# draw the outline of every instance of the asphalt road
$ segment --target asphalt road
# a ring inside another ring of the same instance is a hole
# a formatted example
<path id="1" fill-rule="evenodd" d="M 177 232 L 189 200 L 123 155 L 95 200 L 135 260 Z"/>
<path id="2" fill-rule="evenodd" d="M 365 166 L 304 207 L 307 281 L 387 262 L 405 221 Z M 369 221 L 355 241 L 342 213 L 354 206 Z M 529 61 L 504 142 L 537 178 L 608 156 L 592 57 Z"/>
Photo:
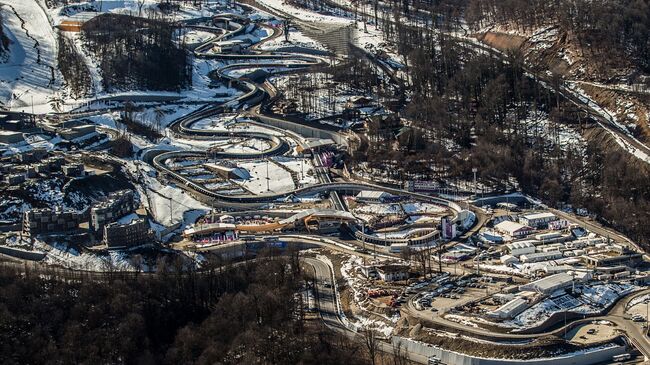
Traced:
<path id="1" fill-rule="evenodd" d="M 364 338 L 362 333 L 357 333 L 348 329 L 343 323 L 338 315 L 336 302 L 337 300 L 332 284 L 334 283 L 331 270 L 325 262 L 315 259 L 305 257 L 304 261 L 315 269 L 316 298 L 319 304 L 321 318 L 327 327 L 345 335 L 352 339 L 363 342 Z M 394 353 L 393 344 L 379 340 L 378 345 L 380 351 L 390 356 Z M 428 364 L 428 357 L 423 355 L 411 352 L 407 354 L 410 360 L 417 363 L 424 364 Z"/>
<path id="2" fill-rule="evenodd" d="M 315 284 L 320 315 L 323 321 L 328 327 L 336 329 L 339 331 L 347 331 L 338 315 L 336 297 L 334 291 L 332 278 L 330 269 L 328 265 L 322 261 L 310 258 L 305 258 L 304 261 L 315 269 Z"/>

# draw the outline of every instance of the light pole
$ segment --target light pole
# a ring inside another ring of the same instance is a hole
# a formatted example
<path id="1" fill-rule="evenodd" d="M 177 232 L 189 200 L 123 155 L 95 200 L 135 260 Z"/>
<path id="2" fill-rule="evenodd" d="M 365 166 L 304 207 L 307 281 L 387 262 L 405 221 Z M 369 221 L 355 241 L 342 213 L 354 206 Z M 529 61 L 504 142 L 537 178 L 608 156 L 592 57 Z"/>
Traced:
<path id="1" fill-rule="evenodd" d="M 266 177 L 267 187 L 267 191 L 270 191 L 270 185 L 269 168 L 269 160 L 267 157 L 266 162 Z"/>
<path id="2" fill-rule="evenodd" d="M 171 194 L 169 198 L 168 196 L 169 201 L 170 219 L 170 225 L 173 225 L 173 209 L 172 200 Z"/>
<path id="3" fill-rule="evenodd" d="M 472 168 L 473 177 L 474 189 L 474 194 L 476 198 L 477 192 L 477 175 L 476 175 L 478 170 L 476 169 L 478 168 Z"/>
<path id="4" fill-rule="evenodd" d="M 301 181 L 304 181 L 304 160 L 301 156 L 300 163 L 301 161 Z"/>
<path id="5" fill-rule="evenodd" d="M 650 330 L 650 325 L 648 325 L 648 314 L 650 314 L 650 300 L 646 299 L 645 306 L 645 325 L 646 327 L 645 334 L 648 335 L 648 331 Z"/>

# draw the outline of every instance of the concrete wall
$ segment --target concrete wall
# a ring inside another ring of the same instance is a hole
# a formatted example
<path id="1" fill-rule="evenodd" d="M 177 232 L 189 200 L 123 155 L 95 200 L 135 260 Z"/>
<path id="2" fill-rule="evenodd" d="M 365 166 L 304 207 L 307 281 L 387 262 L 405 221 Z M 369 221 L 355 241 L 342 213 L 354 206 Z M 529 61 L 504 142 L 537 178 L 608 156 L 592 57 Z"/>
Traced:
<path id="1" fill-rule="evenodd" d="M 490 196 L 474 200 L 472 203 L 477 206 L 490 205 L 495 205 L 498 203 L 528 204 L 532 203 L 527 197 L 520 193 L 510 193 L 512 194 L 507 194 L 495 196 Z"/>
<path id="2" fill-rule="evenodd" d="M 311 127 L 278 119 L 259 115 L 259 120 L 264 123 L 280 128 L 289 130 L 308 138 L 314 138 L 331 139 L 338 144 L 347 146 L 347 141 L 344 137 L 337 133 L 318 129 Z"/>
<path id="3" fill-rule="evenodd" d="M 9 247 L 5 246 L 0 246 L 0 253 L 10 256 L 15 257 L 26 260 L 39 261 L 46 257 L 45 253 L 36 251 L 28 251 L 16 248 Z"/>
<path id="4" fill-rule="evenodd" d="M 511 364 L 542 365 L 586 365 L 610 362 L 613 356 L 629 352 L 625 346 L 616 346 L 609 348 L 596 350 L 572 355 L 541 359 L 522 360 L 506 359 L 491 359 L 475 357 L 442 349 L 429 345 L 423 343 L 400 337 L 394 335 L 392 342 L 394 346 L 401 344 L 402 348 L 408 353 L 415 353 L 430 357 L 434 356 L 444 364 L 471 365 L 488 365 Z"/>
<path id="5" fill-rule="evenodd" d="M 118 95 L 100 98 L 92 100 L 93 103 L 103 102 L 107 103 L 114 102 L 171 102 L 179 100 L 184 97 L 180 95 L 144 95 L 131 95 L 125 94 L 123 95 Z"/>
<path id="6" fill-rule="evenodd" d="M 19 231 L 22 229 L 22 224 L 20 223 L 14 223 L 16 224 L 12 224 L 0 225 L 0 232 L 4 232 Z"/>

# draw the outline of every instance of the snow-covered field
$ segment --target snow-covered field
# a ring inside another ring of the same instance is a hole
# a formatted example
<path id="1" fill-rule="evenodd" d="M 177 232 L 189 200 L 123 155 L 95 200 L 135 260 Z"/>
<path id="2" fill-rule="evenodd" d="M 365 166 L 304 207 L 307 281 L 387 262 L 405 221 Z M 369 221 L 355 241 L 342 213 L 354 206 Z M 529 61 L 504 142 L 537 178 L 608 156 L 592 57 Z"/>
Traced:
<path id="1" fill-rule="evenodd" d="M 299 31 L 294 28 L 291 28 L 289 34 L 289 42 L 286 42 L 284 36 L 275 38 L 264 43 L 259 49 L 271 51 L 287 47 L 302 47 L 314 49 L 324 51 L 326 48 L 322 44 L 315 40 L 305 35 Z"/>
<path id="2" fill-rule="evenodd" d="M 5 156 L 13 155 L 31 150 L 38 148 L 43 148 L 49 151 L 54 150 L 56 144 L 62 141 L 61 137 L 56 137 L 52 138 L 47 136 L 38 134 L 33 134 L 35 135 L 26 136 L 24 141 L 16 144 L 4 145 L 6 144 L 0 144 L 0 146 L 4 146 L 7 150 L 2 154 Z"/>
<path id="3" fill-rule="evenodd" d="M 243 162 L 237 164 L 248 171 L 252 179 L 239 181 L 241 185 L 255 194 L 277 193 L 290 191 L 296 188 L 289 172 L 270 162 L 259 160 L 261 161 Z"/>
<path id="4" fill-rule="evenodd" d="M 180 188 L 170 184 L 164 185 L 154 177 L 155 173 L 152 167 L 147 164 L 140 161 L 129 161 L 127 166 L 130 173 L 135 176 L 139 176 L 141 183 L 141 196 L 148 197 L 143 202 L 152 214 L 157 223 L 167 227 L 179 224 L 183 227 L 193 223 L 202 215 L 210 211 L 211 208 L 199 202 L 190 195 Z"/>
<path id="5" fill-rule="evenodd" d="M 105 271 L 135 271 L 139 269 L 146 271 L 151 270 L 145 265 L 139 268 L 134 260 L 130 259 L 127 253 L 112 251 L 105 255 L 101 255 L 85 252 L 80 252 L 76 249 L 67 247 L 63 244 L 55 243 L 49 244 L 39 239 L 33 239 L 33 251 L 42 252 L 46 254 L 44 261 L 49 264 L 56 265 L 75 270 L 82 270 L 102 272 Z M 26 247 L 31 246 L 29 240 L 15 236 L 7 239 L 7 245 L 17 247 Z"/>
<path id="6" fill-rule="evenodd" d="M 313 166 L 311 160 L 304 158 L 291 158 L 283 157 L 277 156 L 279 157 L 273 157 L 273 160 L 285 166 L 298 174 L 299 181 L 301 185 L 309 185 L 317 183 L 316 175 L 313 172 Z"/>

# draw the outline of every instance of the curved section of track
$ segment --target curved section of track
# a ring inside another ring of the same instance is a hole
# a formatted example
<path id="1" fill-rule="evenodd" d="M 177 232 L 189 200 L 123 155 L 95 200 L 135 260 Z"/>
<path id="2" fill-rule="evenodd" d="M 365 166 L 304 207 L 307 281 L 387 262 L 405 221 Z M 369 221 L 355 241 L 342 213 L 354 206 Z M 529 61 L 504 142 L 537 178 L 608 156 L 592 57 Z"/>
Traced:
<path id="1" fill-rule="evenodd" d="M 283 68 L 280 72 L 304 71 L 306 68 L 325 65 L 328 61 L 321 57 L 299 53 L 265 53 L 258 50 L 261 44 L 280 35 L 282 31 L 277 28 L 272 28 L 273 34 L 254 46 L 255 52 L 247 54 L 223 54 L 207 53 L 213 43 L 221 39 L 229 39 L 240 33 L 245 26 L 236 26 L 225 30 L 224 34 L 201 45 L 193 52 L 196 58 L 219 59 L 234 62 L 211 71 L 211 78 L 218 80 L 242 91 L 243 94 L 228 102 L 208 104 L 172 122 L 169 127 L 175 135 L 193 139 L 208 139 L 218 137 L 233 137 L 262 139 L 270 142 L 273 148 L 263 151 L 248 153 L 236 153 L 218 152 L 209 155 L 220 158 L 264 158 L 287 153 L 290 149 L 286 140 L 271 133 L 242 131 L 229 131 L 193 128 L 194 124 L 200 120 L 217 116 L 225 112 L 236 109 L 250 110 L 247 114 L 252 118 L 263 121 L 270 119 L 276 122 L 296 124 L 290 121 L 262 115 L 262 104 L 266 101 L 275 99 L 278 93 L 274 86 L 267 81 L 260 85 L 247 78 L 233 76 L 228 73 L 237 70 L 256 68 Z M 212 200 L 236 204 L 259 205 L 270 203 L 294 195 L 306 195 L 320 193 L 331 193 L 336 209 L 345 209 L 337 192 L 358 192 L 364 190 L 383 191 L 398 195 L 407 196 L 417 200 L 447 207 L 456 215 L 463 209 L 455 203 L 449 200 L 368 183 L 348 182 L 332 182 L 328 172 L 322 172 L 316 168 L 321 183 L 280 193 L 253 195 L 227 195 L 210 190 L 186 177 L 177 173 L 166 165 L 166 160 L 188 158 L 207 158 L 209 153 L 201 151 L 176 151 L 161 153 L 153 158 L 152 165 L 171 180 L 178 182 L 187 190 Z M 439 233 L 434 231 L 418 237 L 406 238 L 382 238 L 361 233 L 356 227 L 351 227 L 354 235 L 359 239 L 371 244 L 386 246 L 401 243 L 412 245 L 430 244 L 439 237 Z M 283 132 L 287 138 L 292 138 L 302 143 L 306 138 L 262 122 L 263 127 Z M 337 141 L 343 140 L 344 136 L 338 136 Z M 218 15 L 219 20 L 227 15 Z M 316 127 L 307 127 L 319 131 Z"/>

